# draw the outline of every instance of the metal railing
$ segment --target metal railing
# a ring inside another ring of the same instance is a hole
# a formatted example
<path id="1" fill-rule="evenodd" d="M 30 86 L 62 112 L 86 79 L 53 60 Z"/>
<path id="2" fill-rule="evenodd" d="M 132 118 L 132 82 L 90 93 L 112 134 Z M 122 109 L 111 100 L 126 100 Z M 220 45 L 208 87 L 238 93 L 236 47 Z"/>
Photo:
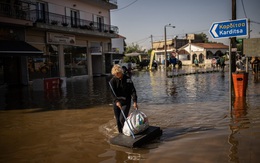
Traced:
<path id="1" fill-rule="evenodd" d="M 104 1 L 117 5 L 117 0 L 104 0 Z"/>
<path id="2" fill-rule="evenodd" d="M 118 27 L 102 23 L 94 22 L 90 20 L 79 19 L 77 18 L 72 17 L 49 12 L 37 10 L 31 10 L 18 8 L 14 7 L 9 4 L 0 3 L 0 14 L 1 16 L 13 18 L 18 19 L 31 21 L 34 23 L 42 23 L 50 25 L 54 25 L 59 26 L 76 28 L 85 30 L 89 30 L 107 33 L 118 33 Z"/>
<path id="3" fill-rule="evenodd" d="M 101 32 L 110 33 L 118 33 L 118 27 L 116 26 L 109 25 L 102 23 L 92 22 L 94 21 L 88 20 L 80 19 L 68 16 L 58 14 L 47 12 L 42 12 L 38 10 L 32 10 L 34 11 L 30 11 L 30 17 L 33 22 L 38 23 L 44 23 L 50 25 L 54 25 L 68 27 L 77 28 L 87 30 L 97 31 Z"/>
<path id="4" fill-rule="evenodd" d="M 29 13 L 28 15 L 29 8 L 25 8 L 19 5 L 12 5 L 4 3 L 0 3 L 0 15 L 6 17 L 14 18 L 24 20 L 29 20 Z"/>

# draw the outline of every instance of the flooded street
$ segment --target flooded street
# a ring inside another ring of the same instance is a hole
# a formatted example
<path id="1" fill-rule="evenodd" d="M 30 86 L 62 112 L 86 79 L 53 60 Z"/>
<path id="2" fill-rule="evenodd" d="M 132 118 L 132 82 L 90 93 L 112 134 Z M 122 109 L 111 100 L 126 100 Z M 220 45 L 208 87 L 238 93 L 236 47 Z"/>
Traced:
<path id="1" fill-rule="evenodd" d="M 247 96 L 243 98 L 234 98 L 232 112 L 229 107 L 228 71 L 223 78 L 220 72 L 186 75 L 166 79 L 164 70 L 150 71 L 143 71 L 135 72 L 132 78 L 137 90 L 139 109 L 148 115 L 150 125 L 162 127 L 163 133 L 160 138 L 140 148 L 132 149 L 111 145 L 108 140 L 117 134 L 113 112 L 111 104 L 112 98 L 108 83 L 110 77 L 106 76 L 90 78 L 76 78 L 67 80 L 67 89 L 48 92 L 34 91 L 29 88 L 20 89 L 0 87 L 0 128 L 0 162 L 85 162 L 100 162 L 104 163 L 115 162 L 193 162 L 237 162 L 243 162 L 258 163 L 260 158 L 260 83 L 254 83 L 250 72 L 248 81 Z"/>

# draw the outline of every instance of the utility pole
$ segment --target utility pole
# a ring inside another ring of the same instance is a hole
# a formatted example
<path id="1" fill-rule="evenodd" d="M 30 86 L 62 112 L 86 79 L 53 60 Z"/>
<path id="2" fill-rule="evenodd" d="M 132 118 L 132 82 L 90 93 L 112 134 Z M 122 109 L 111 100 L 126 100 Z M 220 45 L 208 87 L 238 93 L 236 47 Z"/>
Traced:
<path id="1" fill-rule="evenodd" d="M 230 53 L 230 57 L 231 61 L 232 61 L 230 66 L 231 70 L 231 72 L 235 72 L 236 70 L 236 51 L 234 52 L 232 52 L 232 48 L 233 49 L 237 48 L 236 43 L 236 37 L 232 37 L 231 40 L 231 51 L 228 53 Z M 232 20 L 236 20 L 236 0 L 232 0 Z"/>
<path id="2" fill-rule="evenodd" d="M 232 37 L 230 38 L 229 53 L 229 105 L 231 113 L 232 111 L 232 90 L 234 90 L 233 87 L 232 72 L 233 74 L 236 70 L 236 50 L 234 53 L 232 49 L 235 49 L 237 47 L 236 44 L 236 37 Z M 236 20 L 236 0 L 232 0 L 232 20 Z"/>

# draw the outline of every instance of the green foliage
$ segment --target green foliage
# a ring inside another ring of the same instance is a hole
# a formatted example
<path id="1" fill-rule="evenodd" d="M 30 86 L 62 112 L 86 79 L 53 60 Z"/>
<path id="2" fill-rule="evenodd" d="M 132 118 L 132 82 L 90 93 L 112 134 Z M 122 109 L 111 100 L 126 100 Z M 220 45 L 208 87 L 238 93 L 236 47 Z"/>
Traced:
<path id="1" fill-rule="evenodd" d="M 142 52 L 142 47 L 141 47 L 137 44 L 132 43 L 132 45 L 126 47 L 126 49 L 125 53 L 127 53 L 140 52 L 138 53 Z"/>
<path id="2" fill-rule="evenodd" d="M 136 52 L 139 53 L 143 53 L 145 52 L 141 49 L 143 48 L 141 47 L 137 44 L 132 43 L 132 45 L 126 47 L 125 53 L 127 54 L 128 53 L 132 53 Z M 123 61 L 127 63 L 130 62 L 135 63 L 139 63 L 140 61 L 139 62 L 139 57 L 137 56 L 133 56 L 135 57 L 125 57 L 124 56 Z"/>
<path id="3" fill-rule="evenodd" d="M 203 33 L 197 34 L 198 37 L 202 39 L 206 44 L 207 42 L 208 44 L 209 40 L 206 34 L 202 32 Z"/>
<path id="4" fill-rule="evenodd" d="M 139 63 L 140 62 L 138 56 L 130 57 L 126 56 L 123 58 L 123 62 L 127 62 L 126 63 L 130 62 L 135 63 Z"/>
<path id="5" fill-rule="evenodd" d="M 147 53 L 148 53 L 149 57 L 150 56 L 153 49 L 149 49 Z"/>

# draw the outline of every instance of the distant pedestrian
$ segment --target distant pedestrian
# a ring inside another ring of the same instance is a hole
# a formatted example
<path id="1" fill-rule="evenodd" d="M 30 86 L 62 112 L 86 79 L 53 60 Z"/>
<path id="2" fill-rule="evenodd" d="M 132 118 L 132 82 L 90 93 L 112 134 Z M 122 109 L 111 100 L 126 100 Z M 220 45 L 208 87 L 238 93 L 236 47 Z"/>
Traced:
<path id="1" fill-rule="evenodd" d="M 194 62 L 195 66 L 198 67 L 199 65 L 199 63 L 197 57 L 195 57 Z"/>
<path id="2" fill-rule="evenodd" d="M 129 73 L 128 72 L 127 68 L 125 67 L 127 66 L 122 66 L 123 72 L 125 74 Z"/>
<path id="3" fill-rule="evenodd" d="M 236 65 L 237 71 L 245 70 L 245 67 L 243 62 L 241 56 L 239 56 L 237 62 L 236 60 Z"/>
<path id="4" fill-rule="evenodd" d="M 255 56 L 255 59 L 252 63 L 252 68 L 254 73 L 258 72 L 260 68 L 260 61 L 257 56 L 256 58 Z"/>
<path id="5" fill-rule="evenodd" d="M 126 65 L 128 66 L 127 69 L 127 74 L 130 78 L 132 76 L 132 72 L 133 68 L 132 67 L 132 63 L 130 62 Z"/>
<path id="6" fill-rule="evenodd" d="M 255 56 L 255 59 L 252 63 L 252 67 L 254 76 L 254 80 L 255 82 L 258 81 L 258 73 L 260 69 L 260 61 L 257 56 L 256 58 Z"/>
<path id="7" fill-rule="evenodd" d="M 211 61 L 211 66 L 213 69 L 213 71 L 216 67 L 216 62 L 217 64 L 216 59 L 217 58 L 213 58 Z"/>
<path id="8" fill-rule="evenodd" d="M 225 64 L 225 60 L 224 56 L 223 56 L 219 58 L 220 65 L 222 72 L 224 72 Z"/>

